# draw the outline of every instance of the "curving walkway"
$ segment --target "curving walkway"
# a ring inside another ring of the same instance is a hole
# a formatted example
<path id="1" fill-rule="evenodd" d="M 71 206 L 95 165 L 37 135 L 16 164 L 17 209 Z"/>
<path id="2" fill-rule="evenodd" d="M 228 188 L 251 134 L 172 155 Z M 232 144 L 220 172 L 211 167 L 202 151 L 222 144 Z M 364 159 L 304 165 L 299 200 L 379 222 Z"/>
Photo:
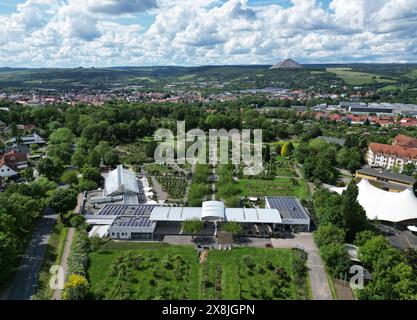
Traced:
<path id="1" fill-rule="evenodd" d="M 296 234 L 294 239 L 270 239 L 274 248 L 297 248 L 305 251 L 308 255 L 307 264 L 313 297 L 314 300 L 332 300 L 332 296 L 327 274 L 317 246 L 316 245 L 313 238 L 313 234 L 309 233 Z"/>
<path id="2" fill-rule="evenodd" d="M 72 242 L 74 236 L 75 230 L 75 228 L 69 228 L 65 242 L 65 245 L 62 257 L 60 262 L 60 266 L 64 269 L 63 270 L 65 276 L 67 274 L 68 264 L 68 258 L 70 253 Z M 58 289 L 55 289 L 53 293 L 52 300 L 61 300 L 62 298 L 62 290 Z"/>

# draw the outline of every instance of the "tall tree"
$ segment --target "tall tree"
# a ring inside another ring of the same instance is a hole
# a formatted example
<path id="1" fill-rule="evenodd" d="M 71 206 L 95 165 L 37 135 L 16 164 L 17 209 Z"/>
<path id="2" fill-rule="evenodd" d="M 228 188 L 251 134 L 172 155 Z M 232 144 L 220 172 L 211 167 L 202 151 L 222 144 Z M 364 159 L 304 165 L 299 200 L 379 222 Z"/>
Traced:
<path id="1" fill-rule="evenodd" d="M 366 229 L 368 223 L 366 213 L 362 206 L 361 206 L 357 200 L 358 194 L 358 188 L 354 180 L 349 185 L 346 191 L 343 192 L 342 197 L 341 210 L 343 218 L 344 229 L 346 232 L 347 240 L 352 243 L 355 238 L 355 234 Z"/>
<path id="2" fill-rule="evenodd" d="M 53 192 L 49 200 L 49 205 L 55 212 L 60 214 L 62 215 L 75 208 L 77 204 L 77 194 L 76 190 L 59 188 Z"/>

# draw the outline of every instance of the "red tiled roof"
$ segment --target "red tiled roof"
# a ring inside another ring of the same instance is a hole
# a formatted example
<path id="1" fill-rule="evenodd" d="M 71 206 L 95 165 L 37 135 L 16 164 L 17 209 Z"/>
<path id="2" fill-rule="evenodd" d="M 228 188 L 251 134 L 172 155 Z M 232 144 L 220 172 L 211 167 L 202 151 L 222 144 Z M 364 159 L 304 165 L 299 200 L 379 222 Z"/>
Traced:
<path id="1" fill-rule="evenodd" d="M 331 120 L 336 121 L 340 120 L 344 117 L 340 114 L 331 114 L 329 117 Z"/>
<path id="2" fill-rule="evenodd" d="M 405 135 L 401 135 L 401 134 L 394 138 L 394 144 L 397 145 L 409 148 L 417 148 L 417 139 Z"/>
<path id="3" fill-rule="evenodd" d="M 413 148 L 409 148 L 398 145 L 391 145 L 375 143 L 371 143 L 369 146 L 373 153 L 378 154 L 391 155 L 404 158 L 413 159 L 417 159 L 417 149 Z"/>
<path id="4" fill-rule="evenodd" d="M 17 168 L 16 167 L 16 163 L 20 162 L 24 162 L 28 160 L 27 157 L 28 156 L 24 153 L 18 152 L 14 150 L 11 151 L 3 155 L 0 155 L 0 166 L 4 165 L 5 164 L 9 167 L 13 169 Z"/>
<path id="5" fill-rule="evenodd" d="M 26 153 L 18 152 L 15 150 L 11 150 L 11 151 L 5 154 L 4 156 L 7 162 L 19 162 L 28 161 Z"/>

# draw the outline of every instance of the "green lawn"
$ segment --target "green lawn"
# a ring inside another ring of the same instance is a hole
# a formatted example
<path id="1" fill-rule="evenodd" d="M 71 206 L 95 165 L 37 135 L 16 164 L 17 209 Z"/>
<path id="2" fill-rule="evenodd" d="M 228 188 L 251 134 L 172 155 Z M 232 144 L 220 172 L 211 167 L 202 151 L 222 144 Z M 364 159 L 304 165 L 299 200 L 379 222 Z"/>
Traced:
<path id="1" fill-rule="evenodd" d="M 377 90 L 381 92 L 388 91 L 394 91 L 401 90 L 400 87 L 393 85 L 388 85 L 383 87 Z"/>
<path id="2" fill-rule="evenodd" d="M 363 72 L 355 71 L 349 68 L 327 68 L 327 71 L 336 74 L 340 78 L 344 80 L 348 85 L 366 85 L 371 84 L 375 81 L 378 83 L 392 83 L 396 82 L 395 80 L 385 79 L 381 76 L 374 74 L 367 73 Z"/>
<path id="3" fill-rule="evenodd" d="M 243 196 L 256 196 L 260 197 L 267 196 L 291 196 L 296 197 L 300 199 L 304 199 L 308 198 L 309 194 L 308 188 L 306 183 L 303 179 L 280 178 L 276 178 L 273 180 L 249 179 L 241 179 L 238 183 L 242 193 L 240 194 Z"/>
<path id="4" fill-rule="evenodd" d="M 196 77 L 196 75 L 192 74 L 188 75 L 186 75 L 178 77 L 177 79 L 181 81 L 191 80 L 192 79 Z"/>
<path id="5" fill-rule="evenodd" d="M 306 283 L 297 286 L 294 280 L 293 267 L 294 260 L 301 258 L 294 251 L 283 249 L 251 248 L 237 248 L 227 252 L 221 251 L 210 251 L 205 264 L 199 264 L 197 251 L 191 246 L 172 246 L 161 243 L 141 243 L 109 242 L 99 250 L 90 254 L 90 264 L 88 275 L 93 291 L 97 293 L 103 292 L 106 299 L 137 299 L 141 300 L 158 299 L 246 299 L 250 300 L 263 298 L 274 299 L 304 299 L 308 295 Z M 121 276 L 123 266 L 129 266 L 128 280 Z M 123 296 L 121 292 L 128 294 Z"/>
<path id="6" fill-rule="evenodd" d="M 148 77 L 136 77 L 128 79 L 131 81 L 148 81 L 152 83 L 156 83 L 158 80 L 154 78 Z"/>

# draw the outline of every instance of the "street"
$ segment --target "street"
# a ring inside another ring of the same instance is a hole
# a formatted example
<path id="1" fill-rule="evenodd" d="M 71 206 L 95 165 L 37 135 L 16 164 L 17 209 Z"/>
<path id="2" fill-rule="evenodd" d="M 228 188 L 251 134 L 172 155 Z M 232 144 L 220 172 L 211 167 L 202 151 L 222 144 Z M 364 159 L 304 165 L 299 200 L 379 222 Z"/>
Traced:
<path id="1" fill-rule="evenodd" d="M 30 300 L 36 291 L 36 289 L 38 274 L 40 270 L 47 245 L 58 215 L 52 214 L 45 214 L 40 220 L 24 255 L 21 260 L 20 265 L 13 281 L 7 293 L 8 300 Z"/>

